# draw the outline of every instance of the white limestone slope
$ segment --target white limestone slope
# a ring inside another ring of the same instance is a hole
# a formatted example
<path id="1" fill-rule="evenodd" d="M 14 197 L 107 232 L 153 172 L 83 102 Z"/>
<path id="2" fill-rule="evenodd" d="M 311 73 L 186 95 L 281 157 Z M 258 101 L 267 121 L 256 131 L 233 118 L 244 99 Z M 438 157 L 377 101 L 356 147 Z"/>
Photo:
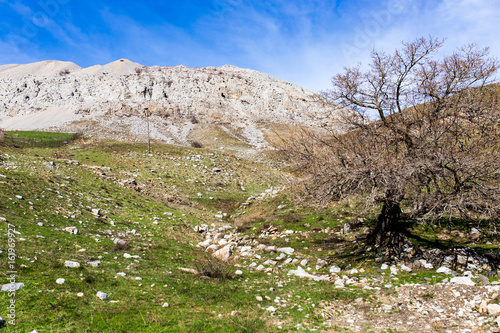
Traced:
<path id="1" fill-rule="evenodd" d="M 259 72 L 227 65 L 222 67 L 190 68 L 184 66 L 168 67 L 145 67 L 124 58 L 103 66 L 98 65 L 83 69 L 71 62 L 46 61 L 23 65 L 0 65 L 0 126 L 9 130 L 19 129 L 28 130 L 70 126 L 77 120 L 93 121 L 93 126 L 100 126 L 109 131 L 135 133 L 134 127 L 143 127 L 145 107 L 153 112 L 152 123 L 159 133 L 156 139 L 186 144 L 188 135 L 193 129 L 193 118 L 198 121 L 197 126 L 216 124 L 250 129 L 241 131 L 242 139 L 255 147 L 266 143 L 260 129 L 267 124 L 299 124 L 318 127 L 335 125 L 335 112 L 316 95 L 300 87 Z"/>

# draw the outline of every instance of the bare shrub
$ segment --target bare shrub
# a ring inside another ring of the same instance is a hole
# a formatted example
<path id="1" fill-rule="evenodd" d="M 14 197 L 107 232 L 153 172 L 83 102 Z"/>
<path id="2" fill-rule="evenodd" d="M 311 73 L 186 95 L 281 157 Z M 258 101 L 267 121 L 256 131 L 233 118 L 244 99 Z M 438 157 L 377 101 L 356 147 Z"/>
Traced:
<path id="1" fill-rule="evenodd" d="M 202 252 L 195 258 L 195 266 L 196 270 L 200 273 L 200 275 L 221 280 L 233 278 L 233 274 L 231 270 L 231 265 L 228 263 L 211 255 L 211 254 L 206 252 Z"/>
<path id="2" fill-rule="evenodd" d="M 194 114 L 193 116 L 192 114 L 191 119 L 191 123 L 194 124 L 198 124 L 199 122 L 199 121 Z"/>
<path id="3" fill-rule="evenodd" d="M 191 141 L 191 147 L 196 148 L 203 148 L 203 147 L 202 143 L 201 143 L 197 141 L 193 141 L 192 143 Z"/>

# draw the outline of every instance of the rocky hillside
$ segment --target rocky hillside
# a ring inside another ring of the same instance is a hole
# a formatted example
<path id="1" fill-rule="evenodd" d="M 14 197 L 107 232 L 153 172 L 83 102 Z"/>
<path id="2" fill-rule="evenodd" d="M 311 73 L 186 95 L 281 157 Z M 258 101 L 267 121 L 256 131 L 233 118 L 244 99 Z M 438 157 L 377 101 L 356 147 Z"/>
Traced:
<path id="1" fill-rule="evenodd" d="M 222 67 L 190 68 L 184 66 L 168 67 L 147 67 L 122 59 L 103 66 L 98 65 L 83 69 L 71 62 L 47 61 L 23 65 L 0 65 L 0 126 L 10 130 L 46 129 L 55 127 L 83 131 L 90 135 L 123 135 L 127 140 L 145 134 L 144 109 L 151 111 L 152 135 L 155 139 L 167 142 L 186 144 L 195 137 L 208 140 L 207 135 L 195 135 L 201 131 L 214 131 L 213 125 L 250 146 L 266 145 L 266 132 L 271 124 L 286 125 L 302 124 L 320 128 L 335 124 L 335 117 L 331 107 L 326 106 L 317 95 L 300 87 L 259 72 L 227 65 Z"/>

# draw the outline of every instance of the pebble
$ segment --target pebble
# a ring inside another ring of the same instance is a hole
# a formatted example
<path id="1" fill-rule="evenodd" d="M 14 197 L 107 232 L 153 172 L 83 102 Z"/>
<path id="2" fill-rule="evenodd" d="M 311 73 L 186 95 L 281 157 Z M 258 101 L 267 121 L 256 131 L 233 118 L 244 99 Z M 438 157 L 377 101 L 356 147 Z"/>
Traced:
<path id="1" fill-rule="evenodd" d="M 169 307 L 169 303 L 165 303 L 167 302 L 163 303 L 162 307 L 164 308 Z"/>
<path id="2" fill-rule="evenodd" d="M 80 263 L 78 262 L 67 260 L 66 260 L 64 264 L 65 267 L 76 268 L 80 267 Z"/>
<path id="3" fill-rule="evenodd" d="M 64 284 L 65 283 L 65 279 L 63 278 L 58 278 L 56 281 L 57 284 Z"/>
<path id="4" fill-rule="evenodd" d="M 102 300 L 105 300 L 109 298 L 109 295 L 106 293 L 99 291 L 96 294 L 96 296 Z"/>

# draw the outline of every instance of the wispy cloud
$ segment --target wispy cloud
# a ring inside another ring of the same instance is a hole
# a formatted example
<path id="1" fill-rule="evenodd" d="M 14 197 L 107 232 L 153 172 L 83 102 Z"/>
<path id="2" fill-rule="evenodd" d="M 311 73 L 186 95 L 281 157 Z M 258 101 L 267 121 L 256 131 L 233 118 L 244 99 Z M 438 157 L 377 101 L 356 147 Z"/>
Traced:
<path id="1" fill-rule="evenodd" d="M 459 46 L 474 42 L 482 46 L 491 46 L 492 56 L 500 56 L 497 33 L 500 29 L 500 3 L 496 0 L 422 0 L 352 1 L 316 0 L 310 1 L 288 0 L 221 0 L 203 1 L 187 0 L 180 5 L 167 2 L 139 5 L 131 0 L 109 0 L 104 3 L 94 0 L 83 2 L 53 0 L 62 4 L 48 12 L 36 3 L 0 0 L 0 64 L 17 63 L 50 59 L 70 60 L 82 66 L 105 63 L 121 58 L 127 58 L 145 65 L 185 65 L 195 67 L 229 64 L 259 70 L 315 91 L 329 89 L 331 76 L 342 70 L 342 66 L 352 66 L 360 62 L 366 63 L 373 47 L 391 52 L 400 46 L 401 41 L 408 41 L 423 36 L 447 38 L 443 51 L 448 53 Z"/>

